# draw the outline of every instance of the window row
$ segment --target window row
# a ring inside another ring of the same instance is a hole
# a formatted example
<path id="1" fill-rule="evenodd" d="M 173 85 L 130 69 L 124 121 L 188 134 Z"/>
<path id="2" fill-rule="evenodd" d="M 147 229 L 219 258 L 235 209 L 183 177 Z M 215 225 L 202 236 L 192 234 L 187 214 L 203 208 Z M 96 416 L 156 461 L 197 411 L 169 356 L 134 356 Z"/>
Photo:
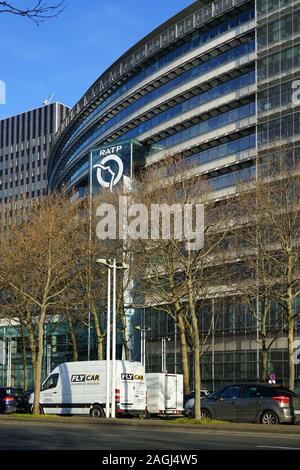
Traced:
<path id="1" fill-rule="evenodd" d="M 182 169 L 204 164 L 208 162 L 223 158 L 224 157 L 242 152 L 255 148 L 256 144 L 256 134 L 251 134 L 244 137 L 240 137 L 220 145 L 216 145 L 216 146 L 206 150 L 195 153 L 181 161 L 176 164 L 167 166 L 165 169 L 159 168 L 158 173 L 162 176 L 170 176 L 175 173 L 178 169 L 182 168 Z"/>
<path id="2" fill-rule="evenodd" d="M 255 101 L 247 104 L 226 112 L 210 118 L 170 136 L 159 141 L 154 145 L 152 151 L 151 148 L 149 154 L 157 152 L 157 145 L 166 148 L 171 147 L 175 145 L 203 134 L 215 129 L 246 118 L 255 115 Z"/>
<path id="3" fill-rule="evenodd" d="M 265 123 L 259 126 L 258 136 L 258 140 L 259 144 L 264 144 L 278 140 L 292 137 L 300 133 L 300 112 L 296 112 L 298 113 L 288 115 Z"/>
<path id="4" fill-rule="evenodd" d="M 47 189 L 37 189 L 39 190 L 28 192 L 24 192 L 22 195 L 18 196 L 19 195 L 8 197 L 0 197 L 0 203 L 6 204 L 11 203 L 19 199 L 19 200 L 32 198 L 39 197 L 42 195 L 46 195 L 47 193 Z M 13 215 L 11 211 L 10 217 L 11 216 Z"/>
<path id="5" fill-rule="evenodd" d="M 300 11 L 296 11 L 295 13 L 291 13 L 280 18 L 270 23 L 258 28 L 258 47 L 262 48 L 268 45 L 271 45 L 275 43 L 286 39 L 300 32 Z"/>
<path id="6" fill-rule="evenodd" d="M 164 122 L 166 122 L 176 116 L 181 115 L 188 111 L 217 98 L 222 97 L 231 92 L 236 91 L 243 87 L 248 86 L 255 82 L 255 72 L 253 71 L 241 76 L 218 85 L 199 95 L 194 96 L 187 100 L 174 106 L 166 111 L 162 112 L 138 126 L 134 129 L 124 134 L 122 138 L 128 139 L 136 137 L 152 128 L 157 126 Z"/>
<path id="7" fill-rule="evenodd" d="M 136 73 L 134 77 L 128 80 L 125 84 L 121 86 L 107 98 L 98 105 L 82 122 L 79 126 L 72 134 L 68 140 L 66 145 L 79 133 L 82 128 L 98 114 L 112 103 L 112 102 L 132 88 L 141 81 L 154 73 L 174 60 L 205 43 L 226 32 L 254 18 L 254 9 L 250 9 L 234 17 L 216 25 L 216 26 L 205 31 L 195 31 L 186 43 L 179 47 L 162 55 L 163 54 L 158 55 L 156 59 L 152 59 L 152 63 L 148 67 L 144 67 L 140 72 Z"/>
<path id="8" fill-rule="evenodd" d="M 263 80 L 269 77 L 272 77 L 281 73 L 285 73 L 292 70 L 292 69 L 300 66 L 300 45 L 295 45 L 278 52 L 274 54 L 268 56 L 258 61 L 258 80 Z"/>
<path id="9" fill-rule="evenodd" d="M 257 0 L 257 6 L 258 16 L 262 16 L 277 10 L 291 4 L 295 3 L 298 0 Z"/>
<path id="10" fill-rule="evenodd" d="M 31 178 L 27 177 L 19 180 L 2 183 L 0 183 L 0 191 L 2 190 L 11 189 L 15 187 L 21 187 L 25 185 L 32 184 L 36 183 L 34 182 L 39 182 L 43 180 L 45 181 L 47 180 L 47 176 L 48 175 L 44 174 L 42 175 L 32 176 Z"/>
<path id="11" fill-rule="evenodd" d="M 254 41 L 250 41 L 238 47 L 236 47 L 205 62 L 196 67 L 188 72 L 187 73 L 189 79 L 195 78 L 200 75 L 205 73 L 229 61 L 237 59 L 249 53 L 254 51 L 255 47 Z M 91 136 L 87 138 L 69 158 L 67 162 L 68 164 L 72 161 L 80 154 L 82 150 L 108 130 L 114 123 L 119 121 L 119 115 L 117 115 L 106 123 L 94 131 Z M 121 136 L 124 138 L 131 138 L 135 137 L 139 135 L 139 130 L 140 129 L 136 128 Z"/>
<path id="12" fill-rule="evenodd" d="M 282 82 L 276 86 L 270 87 L 263 91 L 264 92 L 259 92 L 258 97 L 258 112 L 264 112 L 270 110 L 274 108 L 279 107 L 293 103 L 293 93 L 297 90 L 293 87 L 294 79 L 286 82 Z"/>

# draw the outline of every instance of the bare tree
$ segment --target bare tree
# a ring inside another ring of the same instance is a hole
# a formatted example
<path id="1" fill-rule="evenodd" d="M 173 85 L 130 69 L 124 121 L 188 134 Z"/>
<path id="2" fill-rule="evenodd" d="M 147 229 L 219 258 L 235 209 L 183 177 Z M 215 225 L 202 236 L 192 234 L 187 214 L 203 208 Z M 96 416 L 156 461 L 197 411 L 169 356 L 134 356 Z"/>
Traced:
<path id="1" fill-rule="evenodd" d="M 289 372 L 289 387 L 294 390 L 295 382 L 295 365 L 293 360 L 294 346 L 295 322 L 300 312 L 294 310 L 295 300 L 300 294 L 300 221 L 299 201 L 300 197 L 300 167 L 289 167 L 287 153 L 284 149 L 276 153 L 279 158 L 279 166 L 258 181 L 256 187 L 257 203 L 265 223 L 269 230 L 269 254 L 270 262 L 277 277 L 277 286 L 276 299 L 284 310 L 284 317 L 287 331 Z"/>
<path id="2" fill-rule="evenodd" d="M 226 224 L 222 215 L 224 211 L 212 202 L 212 193 L 206 181 L 184 162 L 180 161 L 166 167 L 165 172 L 160 169 L 155 178 L 150 171 L 140 183 L 136 196 L 150 211 L 152 205 L 166 206 L 173 211 L 180 210 L 186 205 L 193 206 L 193 212 L 197 204 L 205 205 L 205 215 L 204 226 L 198 227 L 199 235 L 202 229 L 205 233 L 204 244 L 192 248 L 191 242 L 185 234 L 178 238 L 172 233 L 170 237 L 164 237 L 163 216 L 158 222 L 157 232 L 161 235 L 155 239 L 147 240 L 140 240 L 141 252 L 137 259 L 137 263 L 141 270 L 139 275 L 145 279 L 146 304 L 153 304 L 173 317 L 178 323 L 180 331 L 183 370 L 185 375 L 185 387 L 188 391 L 188 379 L 187 338 L 189 338 L 193 355 L 195 392 L 195 418 L 201 418 L 201 358 L 209 348 L 208 339 L 212 331 L 213 323 L 212 315 L 206 332 L 201 330 L 200 313 L 202 306 L 222 289 L 222 270 L 220 262 L 220 255 L 216 252 L 226 233 Z M 175 214 L 173 220 L 175 231 Z"/>
<path id="3" fill-rule="evenodd" d="M 295 366 L 293 360 L 294 347 L 295 321 L 299 316 L 299 312 L 295 310 L 295 300 L 300 294 L 299 248 L 300 244 L 300 212 L 299 208 L 300 190 L 300 168 L 292 162 L 288 150 L 283 148 L 272 149 L 272 154 L 265 155 L 262 161 L 258 161 L 259 174 L 255 184 L 249 184 L 242 187 L 243 194 L 240 201 L 240 209 L 244 212 L 242 225 L 247 228 L 247 241 L 240 249 L 240 253 L 252 271 L 253 275 L 248 285 L 240 285 L 237 289 L 244 292 L 248 298 L 257 298 L 259 309 L 254 307 L 253 312 L 261 325 L 262 363 L 263 378 L 266 379 L 266 368 L 268 351 L 283 328 L 287 334 L 289 366 L 289 385 L 293 390 L 295 383 Z M 277 320 L 271 324 L 271 330 L 267 331 L 267 324 L 270 319 L 270 308 L 272 304 L 277 304 L 283 310 L 282 323 Z"/>
<path id="4" fill-rule="evenodd" d="M 260 347 L 261 353 L 260 378 L 263 382 L 267 382 L 269 377 L 268 364 L 269 352 L 283 330 L 283 322 L 281 317 L 272 318 L 271 312 L 278 295 L 278 287 L 277 270 L 270 254 L 270 228 L 265 222 L 265 210 L 259 205 L 256 191 L 249 187 L 240 193 L 237 199 L 235 223 L 232 244 L 233 256 L 242 261 L 243 269 L 243 275 L 232 279 L 232 284 L 236 293 L 251 315 L 254 321 L 251 326 L 244 324 L 244 328 L 253 339 Z"/>
<path id="5" fill-rule="evenodd" d="M 0 280 L 16 297 L 25 299 L 24 319 L 27 323 L 35 325 L 37 342 L 37 351 L 35 361 L 34 388 L 34 413 L 39 413 L 39 406 L 44 348 L 45 324 L 65 303 L 65 298 L 70 287 L 77 278 L 79 245 L 78 238 L 78 222 L 75 217 L 77 208 L 66 199 L 53 195 L 45 198 L 33 209 L 29 220 L 20 226 L 12 226 L 9 231 L 9 236 L 3 238 L 0 247 L 0 257 L 2 261 L 0 269 Z"/>
<path id="6" fill-rule="evenodd" d="M 16 1 L 12 2 L 0 1 L 0 13 L 10 14 L 27 18 L 33 21 L 37 25 L 48 19 L 54 18 L 60 15 L 65 7 L 65 0 L 63 0 L 53 4 L 43 0 L 33 0 L 29 5 L 25 7 L 20 5 Z"/>

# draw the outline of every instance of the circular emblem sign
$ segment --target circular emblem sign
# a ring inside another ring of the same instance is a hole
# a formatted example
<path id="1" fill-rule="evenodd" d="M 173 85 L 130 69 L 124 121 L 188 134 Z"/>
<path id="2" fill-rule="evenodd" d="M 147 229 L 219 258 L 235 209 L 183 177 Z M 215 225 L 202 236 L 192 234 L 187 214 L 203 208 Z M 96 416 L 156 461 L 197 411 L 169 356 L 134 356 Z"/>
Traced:
<path id="1" fill-rule="evenodd" d="M 94 165 L 94 169 L 97 169 L 97 178 L 99 185 L 106 188 L 110 188 L 111 192 L 113 190 L 113 186 L 117 185 L 121 179 L 123 175 L 124 170 L 124 166 L 122 161 L 120 157 L 116 155 L 108 155 L 102 159 L 101 163 Z M 110 175 L 109 181 L 106 181 L 103 177 L 103 171 L 107 171 Z M 117 171 L 114 171 L 114 169 L 117 164 Z M 111 163 L 114 162 L 113 169 Z"/>

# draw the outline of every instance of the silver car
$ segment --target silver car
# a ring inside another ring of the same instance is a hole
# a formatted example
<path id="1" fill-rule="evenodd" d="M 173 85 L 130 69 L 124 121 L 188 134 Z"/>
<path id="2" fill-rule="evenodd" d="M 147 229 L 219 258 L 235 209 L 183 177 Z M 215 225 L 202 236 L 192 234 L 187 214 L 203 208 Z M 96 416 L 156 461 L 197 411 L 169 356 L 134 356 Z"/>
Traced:
<path id="1" fill-rule="evenodd" d="M 231 385 L 206 397 L 201 400 L 201 407 L 202 417 L 206 419 L 217 419 L 230 421 L 247 422 L 252 422 L 265 424 L 294 423 L 300 422 L 300 395 L 298 395 L 285 386 L 262 383 L 245 383 Z"/>
<path id="2" fill-rule="evenodd" d="M 184 412 L 185 416 L 190 417 L 192 417 L 194 413 L 195 397 L 195 391 L 193 391 L 184 397 Z M 201 395 L 201 400 L 206 397 L 210 395 L 211 391 L 210 393 L 208 390 L 202 390 L 200 391 Z"/>

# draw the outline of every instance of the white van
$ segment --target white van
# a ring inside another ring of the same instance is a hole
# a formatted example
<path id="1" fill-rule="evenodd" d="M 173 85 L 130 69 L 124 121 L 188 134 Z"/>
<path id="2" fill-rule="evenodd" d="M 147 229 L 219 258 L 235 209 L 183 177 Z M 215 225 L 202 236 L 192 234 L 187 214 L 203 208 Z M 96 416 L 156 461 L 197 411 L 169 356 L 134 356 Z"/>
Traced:
<path id="1" fill-rule="evenodd" d="M 64 363 L 55 368 L 43 383 L 40 398 L 40 403 L 41 411 L 50 414 L 59 414 L 66 415 L 70 414 L 79 415 L 85 415 L 89 414 L 93 417 L 100 417 L 105 415 L 106 399 L 106 361 L 88 361 L 84 362 L 78 362 Z M 146 408 L 146 389 L 144 368 L 141 363 L 135 362 L 116 360 L 116 387 L 115 391 L 116 409 L 116 415 L 143 415 Z M 34 395 L 32 394 L 29 401 L 32 405 Z"/>

